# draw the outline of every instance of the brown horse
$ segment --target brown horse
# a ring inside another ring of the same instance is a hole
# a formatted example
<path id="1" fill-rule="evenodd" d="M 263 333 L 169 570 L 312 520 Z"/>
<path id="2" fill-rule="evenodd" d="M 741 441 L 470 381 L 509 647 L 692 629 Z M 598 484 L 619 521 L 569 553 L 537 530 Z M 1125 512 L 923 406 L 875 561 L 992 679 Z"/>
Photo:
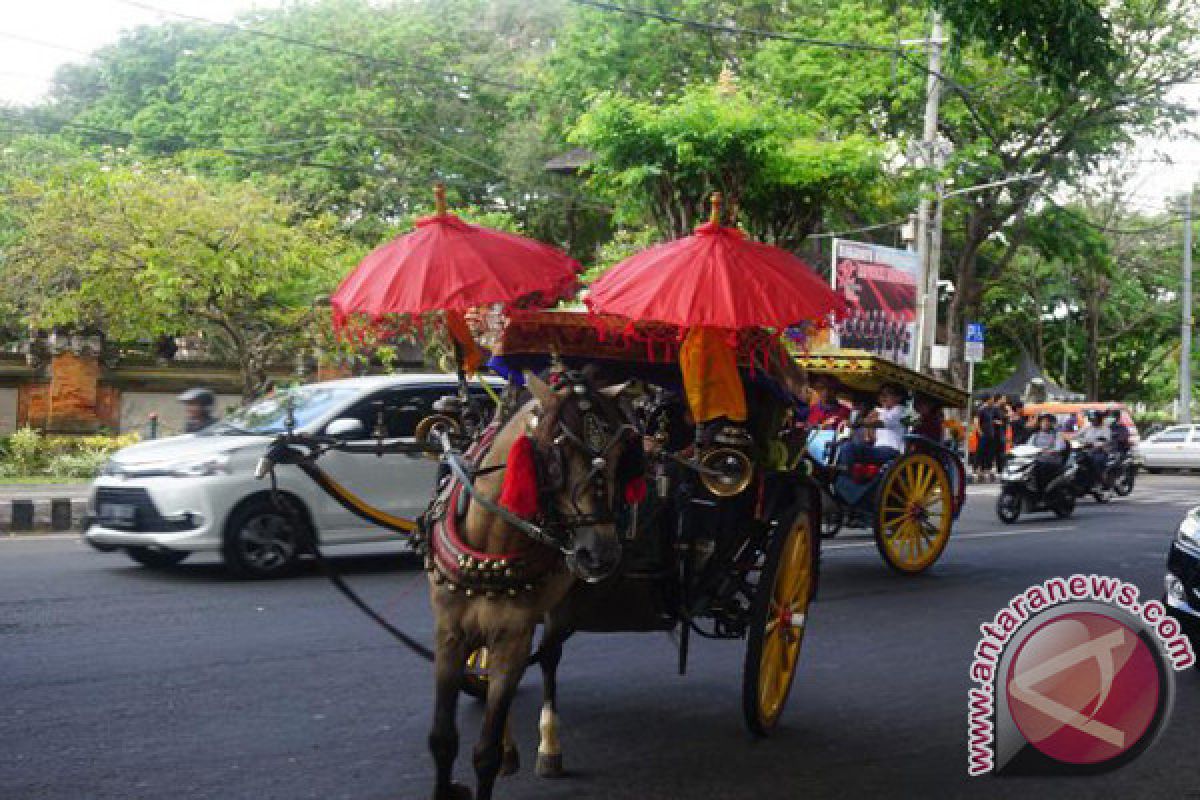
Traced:
<path id="1" fill-rule="evenodd" d="M 507 727 L 510 705 L 530 657 L 536 625 L 546 622 L 539 658 L 545 675 L 537 774 L 550 777 L 561 773 L 555 705 L 555 674 L 566 632 L 561 622 L 565 598 L 578 581 L 596 581 L 616 568 L 622 551 L 613 512 L 621 490 L 624 457 L 642 445 L 615 399 L 624 386 L 597 389 L 586 376 L 569 373 L 557 390 L 530 374 L 525 381 L 533 399 L 508 419 L 476 456 L 472 491 L 455 480 L 440 493 L 429 515 L 429 573 L 436 632 L 436 704 L 429 744 L 437 767 L 434 800 L 471 800 L 471 790 L 453 781 L 452 771 L 457 752 L 456 706 L 469 654 L 482 647 L 488 648 L 488 679 L 485 711 L 480 738 L 474 750 L 478 800 L 491 799 L 496 775 L 515 772 L 519 759 Z M 500 509 L 510 465 L 515 475 L 522 449 L 533 463 L 539 509 L 528 523 Z"/>

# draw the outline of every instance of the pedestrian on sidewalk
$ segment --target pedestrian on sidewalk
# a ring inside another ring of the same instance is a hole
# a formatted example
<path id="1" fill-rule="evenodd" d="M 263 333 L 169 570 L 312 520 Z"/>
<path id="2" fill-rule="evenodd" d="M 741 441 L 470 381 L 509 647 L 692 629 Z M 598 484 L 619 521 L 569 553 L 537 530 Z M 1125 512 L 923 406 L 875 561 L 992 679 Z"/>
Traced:
<path id="1" fill-rule="evenodd" d="M 994 471 L 996 447 L 996 427 L 995 420 L 997 412 L 994 395 L 985 395 L 975 415 L 975 420 L 978 431 L 978 438 L 976 462 L 976 478 L 978 482 L 986 482 L 994 479 Z"/>

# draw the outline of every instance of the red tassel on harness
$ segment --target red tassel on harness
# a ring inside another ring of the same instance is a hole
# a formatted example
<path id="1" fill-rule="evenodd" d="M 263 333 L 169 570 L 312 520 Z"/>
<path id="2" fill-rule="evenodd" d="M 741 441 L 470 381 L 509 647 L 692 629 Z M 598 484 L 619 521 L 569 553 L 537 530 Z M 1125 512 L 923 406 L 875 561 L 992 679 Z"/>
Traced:
<path id="1" fill-rule="evenodd" d="M 536 516 L 540 509 L 534 448 L 532 441 L 528 436 L 522 435 L 513 442 L 507 458 L 503 485 L 499 500 L 500 505 L 522 519 L 530 519 Z"/>
<path id="2" fill-rule="evenodd" d="M 624 497 L 626 505 L 637 505 L 645 500 L 647 493 L 647 484 L 645 478 L 639 475 L 635 477 L 626 483 L 624 489 Z"/>

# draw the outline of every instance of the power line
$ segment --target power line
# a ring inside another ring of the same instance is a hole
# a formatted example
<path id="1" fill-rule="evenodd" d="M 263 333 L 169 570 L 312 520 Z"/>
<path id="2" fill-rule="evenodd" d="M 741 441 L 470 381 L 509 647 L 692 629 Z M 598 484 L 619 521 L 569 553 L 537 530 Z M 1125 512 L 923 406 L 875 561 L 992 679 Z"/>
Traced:
<path id="1" fill-rule="evenodd" d="M 666 22 L 709 32 L 786 41 L 814 46 L 895 54 L 903 53 L 902 48 L 863 42 L 853 42 L 822 39 L 762 29 L 749 28 L 704 22 L 646 9 L 621 6 L 597 0 L 569 0 L 577 5 L 588 6 L 596 9 Z"/>
<path id="2" fill-rule="evenodd" d="M 498 80 L 479 75 L 470 75 L 427 66 L 415 61 L 374 55 L 346 48 L 255 28 L 165 9 L 139 0 L 111 0 L 123 5 L 244 33 L 318 51 L 340 55 L 371 63 L 405 68 L 442 78 L 463 89 L 470 83 L 489 85 L 516 91 L 538 91 L 535 87 Z"/>
<path id="3" fill-rule="evenodd" d="M 387 173 L 381 165 L 345 165 L 299 157 L 294 154 L 277 154 L 257 152 L 246 149 L 207 144 L 179 136 L 154 137 L 131 131 L 84 123 L 54 120 L 61 127 L 109 137 L 119 137 L 130 142 L 140 140 L 161 144 L 189 146 L 201 151 L 217 152 L 236 158 L 259 162 L 285 164 L 355 174 L 363 174 L 375 177 L 386 177 Z M 416 128 L 393 127 L 368 128 L 358 132 L 345 132 L 336 136 L 347 138 L 382 132 L 396 132 L 422 136 L 478 166 L 484 167 L 507 183 L 513 191 L 529 195 L 539 195 L 569 200 L 585 208 L 606 213 L 614 211 L 611 207 L 584 200 L 575 195 L 535 184 L 528 184 L 494 166 L 466 154 L 429 133 Z M 489 192 L 493 189 L 440 173 L 427 178 L 430 182 L 438 180 L 464 188 Z M 18 129 L 8 129 L 9 132 L 39 135 L 55 135 L 61 131 Z M 194 135 L 219 138 L 222 134 L 208 132 Z"/>
<path id="4" fill-rule="evenodd" d="M 5 31 L 0 31 L 0 37 L 48 48 L 88 56 L 92 56 L 91 52 L 68 46 L 54 43 L 21 34 Z"/>
<path id="5" fill-rule="evenodd" d="M 814 234 L 810 234 L 807 238 L 812 239 L 835 238 L 847 235 L 892 227 L 898 227 L 907 223 L 909 219 L 905 218 L 899 220 L 860 227 L 846 230 Z"/>

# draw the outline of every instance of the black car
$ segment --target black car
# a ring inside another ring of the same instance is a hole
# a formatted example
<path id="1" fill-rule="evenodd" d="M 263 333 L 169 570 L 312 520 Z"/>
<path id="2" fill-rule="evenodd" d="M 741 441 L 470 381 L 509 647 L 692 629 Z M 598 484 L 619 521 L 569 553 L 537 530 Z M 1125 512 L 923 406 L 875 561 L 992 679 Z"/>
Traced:
<path id="1" fill-rule="evenodd" d="M 1169 552 L 1165 582 L 1165 602 L 1168 612 L 1177 619 L 1193 643 L 1193 649 L 1200 650 L 1200 506 L 1188 512 L 1180 526 Z"/>

